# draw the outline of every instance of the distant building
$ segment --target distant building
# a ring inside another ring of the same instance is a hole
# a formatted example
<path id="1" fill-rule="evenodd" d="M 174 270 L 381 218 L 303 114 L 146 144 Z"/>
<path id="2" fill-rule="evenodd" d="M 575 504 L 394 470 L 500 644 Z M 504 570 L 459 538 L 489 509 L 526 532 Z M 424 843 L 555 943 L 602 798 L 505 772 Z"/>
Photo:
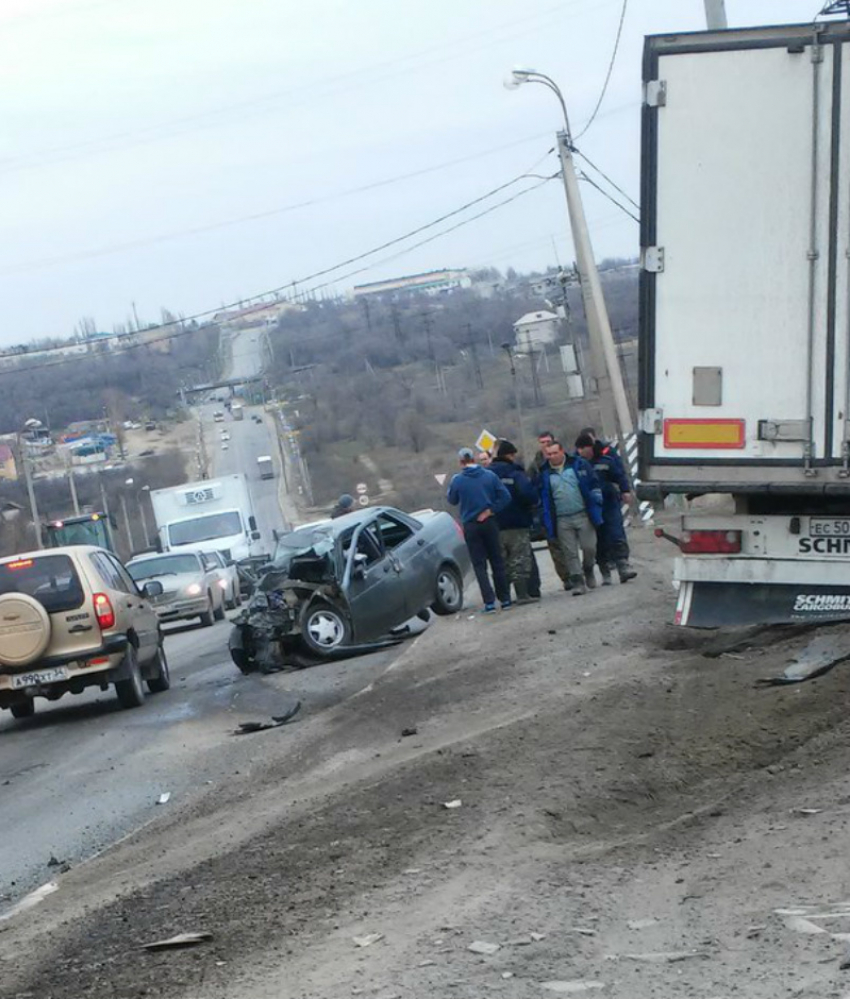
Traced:
<path id="1" fill-rule="evenodd" d="M 514 323 L 517 351 L 526 352 L 556 343 L 558 337 L 560 322 L 559 318 L 555 313 L 543 310 L 526 314 Z"/>
<path id="2" fill-rule="evenodd" d="M 368 296 L 390 296 L 411 293 L 433 296 L 447 294 L 459 289 L 471 288 L 472 282 L 466 270 L 450 270 L 446 269 L 428 272 L 354 286 L 352 292 L 353 298 L 362 298 Z"/>

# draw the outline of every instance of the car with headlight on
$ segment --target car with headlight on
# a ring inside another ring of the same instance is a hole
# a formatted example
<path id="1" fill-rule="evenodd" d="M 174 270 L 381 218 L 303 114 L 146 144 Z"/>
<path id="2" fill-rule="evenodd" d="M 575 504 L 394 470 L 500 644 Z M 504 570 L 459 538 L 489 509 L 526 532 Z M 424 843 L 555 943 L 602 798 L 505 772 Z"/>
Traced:
<path id="1" fill-rule="evenodd" d="M 413 516 L 391 507 L 370 507 L 330 520 L 308 525 L 278 537 L 274 558 L 259 568 L 257 586 L 245 609 L 235 618 L 229 644 L 232 658 L 239 669 L 247 673 L 257 670 L 271 671 L 285 664 L 304 665 L 304 653 L 308 657 L 336 657 L 363 651 L 364 644 L 380 642 L 413 617 L 427 617 L 429 609 L 440 615 L 456 614 L 463 606 L 464 579 L 469 569 L 469 556 L 458 522 L 445 512 L 423 511 Z"/>
<path id="2" fill-rule="evenodd" d="M 153 598 L 152 602 L 160 621 L 164 623 L 199 618 L 203 627 L 213 626 L 214 621 L 223 619 L 225 610 L 225 588 L 221 584 L 221 577 L 218 565 L 211 560 L 207 560 L 202 552 L 189 552 L 148 554 L 130 560 L 127 564 L 128 571 L 137 584 L 142 585 L 150 581 L 158 581 L 162 586 L 163 592 Z"/>

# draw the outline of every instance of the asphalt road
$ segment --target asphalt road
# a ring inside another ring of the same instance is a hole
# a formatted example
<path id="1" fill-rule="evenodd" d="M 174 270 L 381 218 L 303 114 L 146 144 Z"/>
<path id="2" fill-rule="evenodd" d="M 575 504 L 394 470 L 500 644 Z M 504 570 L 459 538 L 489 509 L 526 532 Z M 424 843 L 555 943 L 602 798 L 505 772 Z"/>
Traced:
<path id="1" fill-rule="evenodd" d="M 28 721 L 16 722 L 8 712 L 0 712 L 0 841 L 5 849 L 0 874 L 0 916 L 20 897 L 54 878 L 64 862 L 75 866 L 154 818 L 162 808 L 180 809 L 195 795 L 223 782 L 250 780 L 252 762 L 262 757 L 262 739 L 286 739 L 287 726 L 269 732 L 233 738 L 239 720 L 267 720 L 298 698 L 303 704 L 300 720 L 354 695 L 384 671 L 395 655 L 395 650 L 291 673 L 243 677 L 231 663 L 227 649 L 229 625 L 226 621 L 204 629 L 191 623 L 166 629 L 166 651 L 171 666 L 172 689 L 149 697 L 141 709 L 121 711 L 113 692 L 90 691 L 53 702 L 36 700 L 36 715 Z M 274 480 L 260 480 L 255 469 L 258 454 L 277 453 L 268 428 L 250 419 L 261 407 L 246 410 L 245 420 L 214 424 L 212 403 L 200 408 L 215 473 L 244 471 L 248 477 L 258 523 L 269 546 L 272 529 L 284 527 L 278 501 L 279 465 Z M 260 369 L 261 338 L 242 333 L 234 345 L 234 371 L 240 376 Z M 231 434 L 228 450 L 222 450 L 219 438 L 222 426 Z M 156 805 L 163 793 L 171 793 L 167 804 Z"/>

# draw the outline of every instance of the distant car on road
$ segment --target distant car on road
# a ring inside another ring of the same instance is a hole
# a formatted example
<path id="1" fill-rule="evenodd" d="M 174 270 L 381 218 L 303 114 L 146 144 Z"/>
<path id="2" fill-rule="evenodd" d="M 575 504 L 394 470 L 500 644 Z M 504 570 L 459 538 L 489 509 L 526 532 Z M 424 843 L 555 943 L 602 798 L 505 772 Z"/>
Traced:
<path id="1" fill-rule="evenodd" d="M 9 709 L 18 720 L 33 715 L 35 696 L 54 701 L 66 693 L 81 693 L 86 687 L 114 685 L 120 704 L 127 709 L 144 703 L 143 681 L 153 693 L 167 690 L 171 682 L 158 618 L 152 603 L 164 592 L 160 582 L 152 580 L 139 587 L 114 553 L 89 545 L 76 545 L 0 558 L 0 708 Z"/>
<path id="2" fill-rule="evenodd" d="M 310 525 L 279 537 L 273 561 L 262 567 L 259 582 L 246 610 L 236 619 L 230 642 L 232 659 L 243 672 L 271 668 L 302 651 L 319 656 L 343 654 L 347 648 L 379 640 L 416 615 L 424 616 L 429 607 L 437 614 L 456 614 L 463 606 L 464 579 L 469 566 L 468 553 L 458 524 L 446 513 L 426 513 L 416 518 L 390 507 L 370 507 L 332 520 Z"/>
<path id="3" fill-rule="evenodd" d="M 229 445 L 226 441 L 221 444 L 221 449 L 225 451 L 229 449 Z"/>
<path id="4" fill-rule="evenodd" d="M 161 622 L 199 618 L 202 626 L 207 627 L 224 618 L 225 591 L 221 584 L 218 564 L 206 562 L 201 552 L 181 552 L 152 554 L 132 559 L 127 565 L 128 572 L 137 583 L 143 584 L 150 581 L 157 581 L 162 587 L 161 592 L 153 598 L 152 602 Z"/>

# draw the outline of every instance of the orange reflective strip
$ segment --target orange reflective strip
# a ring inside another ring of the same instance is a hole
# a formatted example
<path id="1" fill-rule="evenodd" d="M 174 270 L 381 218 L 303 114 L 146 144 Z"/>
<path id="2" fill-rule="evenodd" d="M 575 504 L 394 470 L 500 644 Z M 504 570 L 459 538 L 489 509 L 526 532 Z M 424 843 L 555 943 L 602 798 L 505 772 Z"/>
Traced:
<path id="1" fill-rule="evenodd" d="M 745 445 L 745 421 L 737 419 L 703 420 L 696 419 L 664 419 L 664 446 L 669 449 L 742 449 Z"/>

